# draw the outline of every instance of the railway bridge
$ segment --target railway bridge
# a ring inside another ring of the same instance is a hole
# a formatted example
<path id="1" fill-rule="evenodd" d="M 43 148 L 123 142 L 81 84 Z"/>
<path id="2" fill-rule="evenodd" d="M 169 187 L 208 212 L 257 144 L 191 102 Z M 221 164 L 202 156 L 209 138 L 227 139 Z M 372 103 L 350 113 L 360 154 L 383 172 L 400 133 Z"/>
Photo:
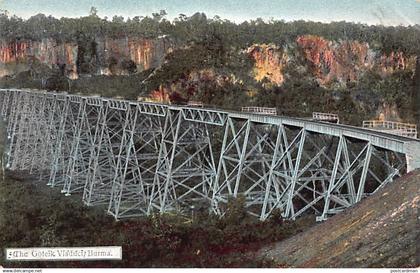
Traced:
<path id="1" fill-rule="evenodd" d="M 79 193 L 83 202 L 88 206 L 105 205 L 108 213 L 117 219 L 169 212 L 187 213 L 199 208 L 221 216 L 225 213 L 228 199 L 243 196 L 248 212 L 262 220 L 266 219 L 275 211 L 280 211 L 284 218 L 294 219 L 303 214 L 314 213 L 318 220 L 323 220 L 353 205 L 405 173 L 420 167 L 420 140 L 357 127 L 267 114 L 257 114 L 205 108 L 201 106 L 179 106 L 31 90 L 2 89 L 0 93 L 1 116 L 7 121 L 8 147 L 5 156 L 8 169 L 29 172 L 51 187 L 60 187 L 65 195 Z"/>

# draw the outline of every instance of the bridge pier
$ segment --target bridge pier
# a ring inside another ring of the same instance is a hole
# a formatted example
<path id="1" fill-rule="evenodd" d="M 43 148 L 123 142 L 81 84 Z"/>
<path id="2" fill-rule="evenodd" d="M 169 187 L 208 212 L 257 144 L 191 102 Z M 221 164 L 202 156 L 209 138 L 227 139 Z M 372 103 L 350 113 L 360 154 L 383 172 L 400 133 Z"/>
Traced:
<path id="1" fill-rule="evenodd" d="M 13 93 L 9 92 L 2 92 L 2 95 L 0 95 L 0 101 L 1 109 L 0 113 L 1 115 L 4 120 L 7 120 L 10 113 L 10 107 L 9 107 L 11 103 L 10 102 Z"/>
<path id="2" fill-rule="evenodd" d="M 101 108 L 98 131 L 96 130 L 94 141 L 88 167 L 88 174 L 84 185 L 83 198 L 83 202 L 88 206 L 101 204 L 108 205 L 110 201 L 112 185 L 116 171 L 117 165 L 117 157 L 121 148 L 124 130 L 127 123 L 129 103 L 125 101 L 117 101 L 107 100 L 105 106 Z"/>
<path id="3" fill-rule="evenodd" d="M 52 155 L 50 170 L 51 168 L 49 179 L 47 185 L 54 187 L 60 185 L 62 186 L 64 183 L 66 168 L 67 153 L 69 153 L 72 142 L 69 138 L 70 132 L 72 128 L 69 124 L 69 119 L 68 119 L 70 103 L 70 97 L 64 95 L 56 94 L 56 110 L 54 114 L 54 123 L 53 127 L 56 131 L 55 139 L 52 140 L 51 148 L 52 152 L 51 157 Z"/>
<path id="4" fill-rule="evenodd" d="M 56 116 L 58 115 L 57 111 L 57 107 L 58 101 L 53 94 L 46 94 L 45 111 L 44 111 L 46 122 L 45 131 L 40 131 L 40 138 L 43 138 L 42 146 L 38 146 L 39 151 L 38 153 L 40 158 L 32 157 L 32 163 L 31 168 L 39 174 L 39 180 L 48 182 L 50 173 L 50 169 L 52 162 L 52 156 L 54 152 L 55 147 L 53 146 L 54 142 L 57 137 Z M 39 162 L 36 165 L 35 162 Z"/>
<path id="5" fill-rule="evenodd" d="M 128 118 L 123 134 L 122 143 L 117 162 L 116 173 L 113 183 L 110 202 L 108 208 L 108 213 L 118 219 L 146 215 L 150 201 L 151 191 L 157 163 L 162 134 L 161 116 L 157 116 L 141 113 L 139 107 L 135 105 L 130 105 Z"/>
<path id="6" fill-rule="evenodd" d="M 407 163 L 407 172 L 410 172 L 420 168 L 420 145 L 415 145 L 418 143 L 412 143 L 411 145 L 409 144 L 408 143 L 407 148 L 408 152 L 405 154 L 405 158 Z"/>
<path id="7" fill-rule="evenodd" d="M 189 122 L 184 119 L 182 110 L 169 108 L 166 117 L 165 122 L 156 170 L 153 183 L 148 213 L 157 210 L 161 213 L 172 210 L 181 211 L 186 208 L 192 208 L 197 201 L 206 202 L 210 205 L 211 201 L 210 193 L 216 174 L 215 166 L 210 138 L 207 125 L 194 122 Z"/>
<path id="8" fill-rule="evenodd" d="M 230 197 L 236 198 L 243 195 L 245 202 L 249 212 L 258 217 L 266 195 L 265 187 L 269 177 L 269 170 L 275 148 L 275 144 L 271 138 L 277 133 L 276 126 L 262 123 L 256 123 L 246 120 L 228 118 L 225 128 L 224 139 L 222 145 L 218 167 L 216 180 L 213 189 L 213 210 L 216 214 L 223 215 L 227 202 Z"/>
<path id="9" fill-rule="evenodd" d="M 101 116 L 101 112 L 103 107 L 103 101 L 99 98 L 87 98 L 81 101 L 79 107 L 72 144 L 70 150 L 70 154 L 65 176 L 63 190 L 62 192 L 68 195 L 74 192 L 82 191 L 88 178 L 89 161 L 90 161 L 92 154 L 92 148 L 95 142 L 95 137 L 97 133 Z"/>
<path id="10" fill-rule="evenodd" d="M 8 121 L 7 130 L 9 142 L 9 149 L 7 150 L 6 161 L 6 168 L 13 170 L 14 164 L 14 156 L 16 153 L 16 144 L 19 134 L 19 128 L 20 120 L 22 115 L 24 104 L 25 104 L 24 93 L 14 92 L 13 91 L 13 95 L 9 109 L 11 110 L 8 117 Z"/>
<path id="11" fill-rule="evenodd" d="M 319 214 L 320 210 L 320 203 L 323 202 L 325 189 L 331 174 L 329 167 L 331 161 L 332 143 L 333 139 L 309 132 L 304 128 L 300 129 L 296 128 L 289 128 L 280 124 L 276 142 L 276 148 L 270 170 L 269 180 L 267 184 L 265 202 L 261 212 L 260 219 L 265 220 L 276 209 L 280 209 L 283 217 L 294 219 L 308 210 L 312 210 Z"/>
<path id="12" fill-rule="evenodd" d="M 31 164 L 32 166 L 32 155 L 39 157 L 37 146 L 42 144 L 45 139 L 43 133 L 45 133 L 45 128 L 46 122 L 44 114 L 44 108 L 45 96 L 40 97 L 35 94 L 28 93 L 30 94 L 23 94 L 21 107 L 20 110 L 20 115 L 17 122 L 19 128 L 13 127 L 12 143 L 14 147 L 11 151 L 11 169 L 16 170 L 24 170 L 29 172 L 32 171 Z"/>
<path id="13" fill-rule="evenodd" d="M 346 137 L 342 135 L 340 138 L 334 162 L 334 166 L 328 188 L 325 194 L 324 208 L 321 215 L 316 219 L 325 220 L 331 215 L 336 214 L 360 201 L 362 198 L 372 194 L 384 186 L 388 183 L 392 182 L 394 178 L 400 176 L 405 165 L 398 154 L 393 153 L 381 150 L 373 146 L 371 142 L 357 143 L 353 143 Z"/>

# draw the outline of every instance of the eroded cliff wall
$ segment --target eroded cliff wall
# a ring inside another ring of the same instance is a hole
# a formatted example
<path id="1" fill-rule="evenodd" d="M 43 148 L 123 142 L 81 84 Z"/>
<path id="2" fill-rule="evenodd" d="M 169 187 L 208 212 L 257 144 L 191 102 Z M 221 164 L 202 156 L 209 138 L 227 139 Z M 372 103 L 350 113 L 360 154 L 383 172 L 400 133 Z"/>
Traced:
<path id="1" fill-rule="evenodd" d="M 44 39 L 40 41 L 17 40 L 10 42 L 0 41 L 0 77 L 11 75 L 27 70 L 29 70 L 39 62 L 46 65 L 51 68 L 56 68 L 61 69 L 66 76 L 73 79 L 77 78 L 77 69 L 76 65 L 78 46 L 74 43 L 58 43 L 52 39 Z"/>
<path id="2" fill-rule="evenodd" d="M 275 45 L 270 45 L 262 44 L 260 45 L 254 45 L 247 49 L 248 54 L 255 60 L 255 64 L 254 71 L 255 80 L 260 81 L 266 79 L 278 85 L 282 84 L 284 80 L 284 75 L 283 70 L 287 62 L 288 57 L 284 50 L 280 47 Z"/>
<path id="3" fill-rule="evenodd" d="M 105 37 L 95 39 L 96 45 L 96 55 L 98 59 L 97 72 L 99 74 L 112 75 L 121 75 L 129 73 L 127 66 L 127 62 L 132 62 L 135 66 L 136 71 L 139 72 L 160 66 L 166 54 L 172 50 L 172 45 L 170 40 L 166 38 L 148 39 L 132 37 L 127 37 L 123 39 L 112 39 Z"/>
<path id="4" fill-rule="evenodd" d="M 338 42 L 330 41 L 321 37 L 310 35 L 297 37 L 296 42 L 297 52 L 303 55 L 306 63 L 309 67 L 311 72 L 317 79 L 321 85 L 326 86 L 335 81 L 343 84 L 349 82 L 359 80 L 363 73 L 369 70 L 377 72 L 384 77 L 398 70 L 415 70 L 415 57 L 405 55 L 401 52 L 393 52 L 386 54 L 373 50 L 367 43 L 363 43 L 356 41 L 342 41 Z M 290 56 L 285 45 L 283 47 L 261 44 L 263 45 L 253 45 L 248 50 L 249 54 L 255 61 L 255 69 L 254 73 L 256 81 L 260 81 L 265 78 L 278 85 L 282 84 L 284 80 L 284 69 L 289 59 L 296 58 L 296 56 Z"/>
<path id="5" fill-rule="evenodd" d="M 4 41 L 0 41 L 0 77 L 16 74 L 23 71 L 31 70 L 35 62 L 39 62 L 46 65 L 52 69 L 58 69 L 62 71 L 64 75 L 72 79 L 78 78 L 81 74 L 118 75 L 122 75 L 158 67 L 163 61 L 165 54 L 171 50 L 171 42 L 165 38 L 151 39 L 135 38 L 113 39 L 106 37 L 97 37 L 89 43 L 89 48 L 86 48 L 85 44 L 77 43 L 62 43 L 50 38 L 39 41 L 20 40 L 8 42 Z"/>

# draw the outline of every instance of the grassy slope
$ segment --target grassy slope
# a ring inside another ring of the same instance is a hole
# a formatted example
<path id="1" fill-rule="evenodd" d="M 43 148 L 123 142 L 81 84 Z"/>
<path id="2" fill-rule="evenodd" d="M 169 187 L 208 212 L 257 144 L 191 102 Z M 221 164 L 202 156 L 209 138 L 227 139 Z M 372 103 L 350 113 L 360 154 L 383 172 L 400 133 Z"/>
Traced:
<path id="1" fill-rule="evenodd" d="M 278 265 L 297 267 L 418 267 L 420 263 L 420 227 L 419 223 L 420 193 L 420 170 L 411 173 L 388 185 L 373 195 L 363 200 L 355 206 L 304 232 L 285 241 L 277 243 L 266 248 L 261 251 L 261 256 L 268 258 Z"/>

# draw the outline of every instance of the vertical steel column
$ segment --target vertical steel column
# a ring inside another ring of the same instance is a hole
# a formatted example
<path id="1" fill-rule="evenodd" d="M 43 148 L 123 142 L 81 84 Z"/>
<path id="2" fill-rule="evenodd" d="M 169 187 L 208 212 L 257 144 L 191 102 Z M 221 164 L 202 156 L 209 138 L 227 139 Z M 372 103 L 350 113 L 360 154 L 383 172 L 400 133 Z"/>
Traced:
<path id="1" fill-rule="evenodd" d="M 112 185 L 110 201 L 108 207 L 108 213 L 114 216 L 114 218 L 118 220 L 120 216 L 121 201 L 123 194 L 129 161 L 134 146 L 134 142 L 133 138 L 135 130 L 135 125 L 137 120 L 138 114 L 137 107 L 132 107 L 132 105 L 129 105 L 124 126 L 120 149 L 117 157 L 116 172 Z M 139 184 L 143 181 L 135 181 Z"/>
<path id="2" fill-rule="evenodd" d="M 268 179 L 265 191 L 264 201 L 262 207 L 260 216 L 260 220 L 262 221 L 266 220 L 269 214 L 271 214 L 266 210 L 268 209 L 272 210 L 274 208 L 273 207 L 270 201 L 273 198 L 272 193 L 272 188 L 271 188 L 274 183 L 273 180 L 273 174 L 276 163 L 276 161 L 279 155 L 279 152 L 282 153 L 281 149 L 282 133 L 283 128 L 282 124 L 281 124 L 277 126 L 277 137 L 276 139 L 273 157 L 269 171 L 268 175 Z M 275 187 L 275 194 L 277 193 L 278 195 L 278 187 Z"/>
<path id="3" fill-rule="evenodd" d="M 62 193 L 67 193 L 66 184 L 66 177 L 72 151 L 77 142 L 77 134 L 81 131 L 78 126 L 79 118 L 83 111 L 84 103 L 83 98 L 79 96 L 67 95 L 67 100 L 64 105 L 64 112 L 62 117 L 58 135 L 55 157 L 53 161 L 52 172 L 50 178 L 49 186 L 62 186 Z"/>
<path id="4" fill-rule="evenodd" d="M 74 131 L 73 138 L 66 168 L 64 179 L 64 184 L 61 192 L 68 196 L 84 187 L 84 181 L 79 181 L 79 170 L 77 164 L 81 160 L 79 153 L 82 148 L 80 148 L 81 142 L 81 136 L 83 131 L 89 129 L 83 127 L 86 114 L 86 98 L 82 98 L 79 103 L 78 111 L 75 117 Z M 83 164 L 80 164 L 81 166 L 83 169 Z M 80 172 L 84 172 L 81 169 Z"/>
<path id="5" fill-rule="evenodd" d="M 103 106 L 101 109 L 99 116 L 99 126 L 98 126 L 94 136 L 94 143 L 92 147 L 92 151 L 91 156 L 89 160 L 89 165 L 87 179 L 83 192 L 83 196 L 82 200 L 87 206 L 94 205 L 95 200 L 93 200 L 94 194 L 95 189 L 94 188 L 96 183 L 103 183 L 100 181 L 101 175 L 101 168 L 100 164 L 106 165 L 107 155 L 102 155 L 101 150 L 102 148 L 104 136 L 107 125 L 107 117 L 109 110 L 109 101 L 104 102 Z M 105 153 L 107 152 L 105 149 Z"/>
<path id="6" fill-rule="evenodd" d="M 225 126 L 220 154 L 220 157 L 216 173 L 215 181 L 213 185 L 212 194 L 213 194 L 211 204 L 211 208 L 213 213 L 220 215 L 223 213 L 220 209 L 218 204 L 220 200 L 220 193 L 219 189 L 221 185 L 220 185 L 219 181 L 223 180 L 222 179 L 222 175 L 227 178 L 227 173 L 225 172 L 225 168 L 226 168 L 223 162 L 222 161 L 223 154 L 227 149 L 229 132 L 230 128 L 229 123 L 229 118 L 225 124 Z"/>
<path id="7" fill-rule="evenodd" d="M 6 105 L 5 103 L 6 99 L 6 95 L 8 92 L 6 90 L 2 89 L 0 89 L 0 115 L 4 118 L 3 114 L 1 113 L 3 113 L 3 109 Z"/>
<path id="8" fill-rule="evenodd" d="M 218 172 L 213 190 L 213 203 L 212 205 L 215 213 L 219 214 L 223 214 L 223 210 L 218 203 L 227 203 L 229 196 L 237 197 L 238 190 L 236 185 L 239 185 L 239 179 L 241 179 L 242 174 L 241 170 L 245 160 L 245 155 L 248 143 L 247 142 L 249 135 L 251 124 L 249 120 L 243 120 L 238 131 L 235 128 L 234 120 L 230 117 L 229 117 L 226 123 L 226 127 L 224 139 L 219 161 Z"/>
<path id="9" fill-rule="evenodd" d="M 21 109 L 23 106 L 24 101 L 23 99 L 26 92 L 23 92 L 11 91 L 11 96 L 12 96 L 11 100 L 10 111 L 8 117 L 8 122 L 7 131 L 9 136 L 12 136 L 12 132 L 14 133 L 18 131 L 14 130 L 17 128 L 18 118 L 20 118 L 20 114 Z"/>
<path id="10" fill-rule="evenodd" d="M 343 146 L 345 142 L 346 141 L 344 136 L 342 135 L 341 134 L 339 141 L 335 158 L 333 170 L 326 194 L 323 213 L 319 219 L 320 220 L 326 219 L 327 215 L 326 217 L 329 208 L 331 199 L 330 200 L 331 194 L 335 186 L 335 183 L 338 170 L 342 154 Z"/>
<path id="11" fill-rule="evenodd" d="M 16 148 L 17 139 L 19 135 L 19 124 L 22 117 L 23 108 L 25 105 L 25 96 L 26 92 L 12 92 L 13 96 L 12 100 L 11 111 L 8 120 L 7 130 L 9 145 L 7 152 L 6 161 L 6 168 L 12 168 Z"/>
<path id="12" fill-rule="evenodd" d="M 355 202 L 359 202 L 361 200 L 362 196 L 362 195 L 365 191 L 365 186 L 367 173 L 369 169 L 370 161 L 372 153 L 372 147 L 371 143 L 368 143 L 367 145 L 367 149 L 365 159 L 364 158 L 362 173 L 360 178 L 359 185 Z"/>

